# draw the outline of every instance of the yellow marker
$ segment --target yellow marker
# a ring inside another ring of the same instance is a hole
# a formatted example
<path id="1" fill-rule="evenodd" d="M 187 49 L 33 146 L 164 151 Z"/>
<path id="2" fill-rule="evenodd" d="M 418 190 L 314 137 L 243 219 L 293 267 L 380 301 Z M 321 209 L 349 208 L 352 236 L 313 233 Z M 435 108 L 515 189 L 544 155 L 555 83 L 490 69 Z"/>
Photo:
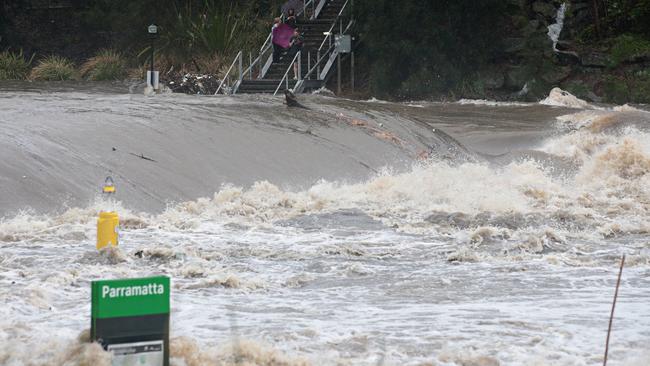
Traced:
<path id="1" fill-rule="evenodd" d="M 107 212 L 101 211 L 97 223 L 97 239 L 96 248 L 100 250 L 108 246 L 118 247 L 119 227 L 119 218 L 117 213 L 113 211 Z M 115 194 L 116 190 L 113 179 L 111 177 L 107 177 L 104 185 L 102 191 L 106 195 L 111 196 Z"/>
<path id="2" fill-rule="evenodd" d="M 113 179 L 110 176 L 106 178 L 104 186 L 102 192 L 106 194 L 113 194 L 116 192 L 116 188 L 115 188 Z"/>
<path id="3" fill-rule="evenodd" d="M 108 246 L 118 247 L 118 236 L 119 218 L 117 212 L 100 212 L 99 217 L 97 223 L 97 239 L 96 248 L 100 250 Z"/>

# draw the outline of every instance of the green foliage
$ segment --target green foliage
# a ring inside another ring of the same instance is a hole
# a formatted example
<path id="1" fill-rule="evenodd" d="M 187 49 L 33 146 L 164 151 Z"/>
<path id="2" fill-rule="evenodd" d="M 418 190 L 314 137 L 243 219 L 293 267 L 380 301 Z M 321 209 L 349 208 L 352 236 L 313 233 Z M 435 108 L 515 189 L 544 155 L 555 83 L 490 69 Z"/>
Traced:
<path id="1" fill-rule="evenodd" d="M 650 103 L 650 72 L 644 70 L 633 72 L 628 72 L 622 75 L 610 75 L 604 78 L 603 87 L 604 96 L 606 102 L 618 104 L 631 103 Z"/>
<path id="2" fill-rule="evenodd" d="M 30 65 L 33 58 L 29 60 L 26 60 L 22 51 L 18 52 L 5 51 L 0 54 L 0 80 L 22 80 L 26 79 L 29 72 Z"/>
<path id="3" fill-rule="evenodd" d="M 561 85 L 562 89 L 567 91 L 579 98 L 584 99 L 588 98 L 588 96 L 591 90 L 586 84 L 580 81 L 570 81 Z"/>
<path id="4" fill-rule="evenodd" d="M 643 56 L 650 56 L 650 41 L 642 38 L 627 34 L 626 35 L 622 35 L 614 39 L 613 45 L 611 49 L 612 67 L 615 67 L 627 61 L 634 61 L 635 58 Z"/>
<path id="5" fill-rule="evenodd" d="M 88 60 L 82 65 L 80 73 L 83 78 L 87 80 L 97 81 L 118 80 L 125 78 L 127 75 L 127 63 L 123 56 L 118 52 L 111 50 L 104 50 L 99 52 L 96 56 Z"/>
<path id="6" fill-rule="evenodd" d="M 30 77 L 32 80 L 53 81 L 62 81 L 74 79 L 76 74 L 74 64 L 69 60 L 63 57 L 57 56 L 49 56 L 39 62 L 39 63 L 32 71 Z"/>
<path id="7" fill-rule="evenodd" d="M 240 20 L 236 17 L 232 6 L 214 5 L 207 0 L 198 11 L 193 10 L 191 3 L 176 11 L 175 21 L 171 24 L 169 29 L 164 28 L 161 36 L 162 50 L 174 56 L 186 57 L 198 53 L 218 52 L 222 54 L 229 54 L 237 45 L 236 38 L 239 34 Z"/>
<path id="8" fill-rule="evenodd" d="M 650 19 L 650 0 L 611 0 L 604 2 L 605 12 L 605 21 L 608 25 L 610 34 L 614 34 L 622 32 L 633 32 L 643 34 L 650 37 L 650 24 L 647 19 Z"/>
<path id="9" fill-rule="evenodd" d="M 612 76 L 608 76 L 603 83 L 603 90 L 606 101 L 612 103 L 619 104 L 623 104 L 629 102 L 630 96 L 629 89 L 625 79 L 620 77 Z"/>
<path id="10" fill-rule="evenodd" d="M 486 0 L 478 2 L 469 0 L 429 0 L 425 1 L 407 0 L 398 2 L 390 0 L 359 0 L 355 3 L 357 19 L 362 26 L 360 30 L 369 61 L 370 87 L 376 96 L 397 96 L 403 98 L 419 98 L 435 94 L 445 94 L 455 89 L 477 89 L 465 86 L 461 88 L 467 77 L 500 56 L 501 40 L 506 30 L 503 19 L 508 9 L 508 3 L 500 0 Z"/>

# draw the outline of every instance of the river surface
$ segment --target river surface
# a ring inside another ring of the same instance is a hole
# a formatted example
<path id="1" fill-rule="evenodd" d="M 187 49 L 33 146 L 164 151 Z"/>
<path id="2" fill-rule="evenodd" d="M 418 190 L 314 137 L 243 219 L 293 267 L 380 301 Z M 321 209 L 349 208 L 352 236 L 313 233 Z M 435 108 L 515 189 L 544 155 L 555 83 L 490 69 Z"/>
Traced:
<path id="1" fill-rule="evenodd" d="M 171 346 L 172 365 L 602 365 L 608 322 L 621 255 L 627 255 L 615 316 L 609 354 L 610 365 L 650 365 L 650 114 L 644 106 L 594 106 L 555 90 L 544 102 L 531 104 L 464 101 L 458 103 L 354 101 L 318 95 L 299 96 L 306 109 L 288 109 L 279 98 L 267 96 L 220 97 L 176 95 L 147 97 L 123 84 L 63 84 L 5 83 L 0 90 L 0 365 L 110 365 L 112 355 L 87 342 L 90 312 L 90 281 L 167 274 L 172 280 Z M 120 248 L 98 252 L 94 249 L 97 214 L 102 210 L 116 210 L 121 217 Z M 98 194 L 106 176 L 114 178 L 118 192 L 113 199 Z"/>

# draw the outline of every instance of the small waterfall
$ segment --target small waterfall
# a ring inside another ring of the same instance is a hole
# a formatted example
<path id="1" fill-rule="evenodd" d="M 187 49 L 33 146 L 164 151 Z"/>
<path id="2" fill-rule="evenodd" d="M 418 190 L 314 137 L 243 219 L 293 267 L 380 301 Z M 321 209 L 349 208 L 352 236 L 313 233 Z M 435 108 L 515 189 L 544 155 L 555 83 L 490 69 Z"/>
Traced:
<path id="1" fill-rule="evenodd" d="M 557 48 L 557 44 L 564 25 L 564 22 L 566 10 L 566 3 L 563 3 L 558 10 L 556 17 L 556 23 L 548 26 L 548 37 L 552 40 L 553 44 L 553 51 L 559 52 Z"/>

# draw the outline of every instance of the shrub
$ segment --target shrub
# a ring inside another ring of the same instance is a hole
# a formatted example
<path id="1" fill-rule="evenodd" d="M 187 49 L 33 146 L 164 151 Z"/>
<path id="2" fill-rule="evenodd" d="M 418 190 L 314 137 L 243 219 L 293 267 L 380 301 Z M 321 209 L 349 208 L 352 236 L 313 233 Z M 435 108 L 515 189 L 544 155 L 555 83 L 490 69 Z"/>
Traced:
<path id="1" fill-rule="evenodd" d="M 75 75 L 75 71 L 74 64 L 69 60 L 63 57 L 57 56 L 50 56 L 38 62 L 40 63 L 32 70 L 30 77 L 32 80 L 55 81 L 61 81 L 74 79 Z"/>
<path id="2" fill-rule="evenodd" d="M 80 73 L 83 78 L 87 80 L 97 81 L 114 80 L 119 80 L 124 79 L 127 75 L 127 66 L 124 57 L 118 52 L 111 50 L 104 50 L 92 58 L 91 58 L 82 65 Z"/>
<path id="3" fill-rule="evenodd" d="M 628 86 L 624 78 L 612 76 L 605 77 L 605 80 L 603 86 L 605 101 L 610 103 L 621 104 L 627 103 L 630 99 L 630 95 Z"/>
<path id="4" fill-rule="evenodd" d="M 28 62 L 25 58 L 22 51 L 16 53 L 8 51 L 0 53 L 0 80 L 22 80 L 26 79 L 29 72 L 29 68 L 32 61 L 31 58 Z"/>
<path id="5" fill-rule="evenodd" d="M 615 39 L 611 49 L 612 65 L 609 66 L 615 67 L 621 64 L 621 63 L 633 61 L 639 57 L 650 55 L 650 42 L 648 40 L 630 35 L 621 35 Z"/>

